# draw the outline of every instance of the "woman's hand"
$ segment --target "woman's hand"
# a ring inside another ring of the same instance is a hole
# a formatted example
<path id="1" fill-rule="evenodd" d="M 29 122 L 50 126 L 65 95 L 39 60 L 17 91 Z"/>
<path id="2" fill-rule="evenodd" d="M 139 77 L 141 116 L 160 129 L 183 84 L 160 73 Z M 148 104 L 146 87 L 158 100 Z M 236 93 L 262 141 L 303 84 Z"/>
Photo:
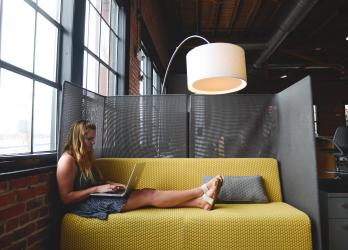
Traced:
<path id="1" fill-rule="evenodd" d="M 110 182 L 110 183 L 102 185 L 96 186 L 96 192 L 108 192 L 120 190 L 125 189 L 125 185 L 118 183 L 114 183 Z"/>

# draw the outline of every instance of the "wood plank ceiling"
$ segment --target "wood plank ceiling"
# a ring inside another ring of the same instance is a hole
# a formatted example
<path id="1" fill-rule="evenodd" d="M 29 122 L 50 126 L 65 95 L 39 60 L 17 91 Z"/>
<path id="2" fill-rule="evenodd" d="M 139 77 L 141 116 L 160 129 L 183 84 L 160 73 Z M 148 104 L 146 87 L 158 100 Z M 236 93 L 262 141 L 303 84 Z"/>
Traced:
<path id="1" fill-rule="evenodd" d="M 290 83 L 299 79 L 306 75 L 311 75 L 314 79 L 322 81 L 348 81 L 348 42 L 346 38 L 348 34 L 348 1 L 344 0 L 216 0 L 163 0 L 159 2 L 167 19 L 173 50 L 186 37 L 194 34 L 203 36 L 211 42 L 228 42 L 238 44 L 245 48 L 248 67 L 248 82 L 255 85 L 261 82 L 284 82 L 283 87 Z M 202 44 L 199 40 L 187 44 L 185 53 L 194 46 Z M 184 71 L 184 67 L 177 66 L 175 70 L 179 72 Z M 284 74 L 288 78 L 281 78 Z"/>

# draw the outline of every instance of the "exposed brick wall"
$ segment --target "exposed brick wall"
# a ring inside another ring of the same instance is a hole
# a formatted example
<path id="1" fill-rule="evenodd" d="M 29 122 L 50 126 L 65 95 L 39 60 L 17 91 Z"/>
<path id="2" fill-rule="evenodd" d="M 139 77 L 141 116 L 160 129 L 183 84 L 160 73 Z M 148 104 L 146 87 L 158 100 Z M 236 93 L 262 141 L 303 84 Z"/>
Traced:
<path id="1" fill-rule="evenodd" d="M 151 37 L 152 42 L 157 54 L 160 59 L 163 69 L 166 66 L 169 60 L 168 49 L 168 37 L 165 25 L 163 21 L 165 19 L 160 15 L 162 14 L 158 5 L 158 2 L 153 0 L 131 0 L 130 23 L 130 49 L 129 58 L 130 62 L 129 71 L 129 95 L 139 95 L 139 79 L 140 71 L 139 62 L 137 59 L 136 55 L 138 47 L 138 43 L 141 38 L 139 38 L 139 24 L 137 14 L 137 9 L 139 2 L 141 11 L 140 15 Z"/>
<path id="2" fill-rule="evenodd" d="M 53 240 L 52 232 L 54 232 L 51 221 L 55 221 L 53 217 L 53 198 L 52 194 L 56 189 L 55 172 L 49 172 L 36 175 L 17 178 L 4 181 L 0 181 L 0 249 L 6 250 L 15 249 L 45 249 L 50 248 L 48 242 Z"/>

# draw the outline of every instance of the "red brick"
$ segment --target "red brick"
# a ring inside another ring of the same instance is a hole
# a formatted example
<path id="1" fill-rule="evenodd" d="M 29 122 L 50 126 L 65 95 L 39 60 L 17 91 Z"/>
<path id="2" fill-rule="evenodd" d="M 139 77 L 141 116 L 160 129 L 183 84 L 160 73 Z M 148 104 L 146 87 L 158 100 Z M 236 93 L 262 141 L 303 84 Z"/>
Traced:
<path id="1" fill-rule="evenodd" d="M 8 191 L 9 187 L 8 189 L 8 181 L 1 181 L 0 184 L 0 193 L 2 193 Z"/>
<path id="2" fill-rule="evenodd" d="M 30 219 L 31 221 L 34 220 L 39 217 L 40 213 L 40 209 L 37 209 L 30 212 Z"/>
<path id="3" fill-rule="evenodd" d="M 15 192 L 11 192 L 9 193 L 0 195 L 0 201 L 1 207 L 4 207 L 15 202 L 16 199 Z"/>
<path id="4" fill-rule="evenodd" d="M 34 222 L 16 230 L 12 233 L 12 240 L 15 241 L 28 236 L 33 232 L 36 230 L 36 225 Z"/>
<path id="5" fill-rule="evenodd" d="M 21 203 L 13 206 L 11 206 L 7 208 L 0 211 L 0 221 L 13 217 L 20 214 L 24 212 L 25 206 L 25 204 Z"/>
<path id="6" fill-rule="evenodd" d="M 23 178 L 14 179 L 10 181 L 10 189 L 22 188 L 27 186 L 30 185 L 30 177 L 21 177 Z"/>
<path id="7" fill-rule="evenodd" d="M 49 179 L 49 173 L 42 173 L 44 174 L 40 174 L 39 177 L 39 182 L 47 182 Z"/>
<path id="8" fill-rule="evenodd" d="M 48 235 L 49 233 L 47 229 L 43 229 L 43 230 L 36 232 L 29 237 L 28 238 L 28 246 L 30 246 L 35 243 L 41 240 L 41 241 L 46 238 L 48 238 Z M 35 245 L 37 245 L 36 243 Z"/>
<path id="9" fill-rule="evenodd" d="M 27 248 L 27 244 L 26 240 L 22 240 L 22 241 L 16 243 L 12 245 L 8 248 L 4 249 L 7 250 L 23 250 Z"/>
<path id="10" fill-rule="evenodd" d="M 18 201 L 28 200 L 28 199 L 32 198 L 41 194 L 44 194 L 49 192 L 49 187 L 47 183 L 46 184 L 38 186 L 34 186 L 30 188 L 22 190 L 18 190 L 17 193 L 17 197 Z"/>
<path id="11" fill-rule="evenodd" d="M 27 210 L 31 210 L 39 207 L 43 205 L 43 198 L 41 197 L 37 197 L 39 198 L 36 198 L 27 202 L 26 204 L 27 206 Z"/>
<path id="12" fill-rule="evenodd" d="M 39 241 L 37 242 L 33 245 L 28 248 L 28 250 L 39 250 L 46 249 L 42 246 L 44 245 L 42 241 Z"/>
<path id="13" fill-rule="evenodd" d="M 48 213 L 49 215 L 49 210 L 48 206 L 46 206 L 41 208 L 40 209 L 40 217 L 43 217 L 47 215 Z"/>
<path id="14" fill-rule="evenodd" d="M 20 216 L 19 221 L 20 221 L 20 225 L 22 225 L 27 224 L 30 220 L 30 214 L 28 213 L 25 214 Z"/>
<path id="15" fill-rule="evenodd" d="M 31 184 L 33 185 L 39 183 L 39 175 L 33 175 L 35 176 L 31 176 Z"/>
<path id="16" fill-rule="evenodd" d="M 12 219 L 8 221 L 7 220 L 6 227 L 6 232 L 14 231 L 12 230 L 16 228 L 17 228 L 19 224 L 19 218 L 17 217 Z"/>
<path id="17" fill-rule="evenodd" d="M 37 227 L 38 229 L 49 226 L 50 218 L 48 217 L 44 217 L 46 218 L 43 218 L 37 221 L 36 224 L 37 222 Z"/>
<path id="18" fill-rule="evenodd" d="M 6 234 L 8 235 L 5 235 L 1 237 L 0 238 L 0 249 L 3 249 L 8 246 L 11 245 L 12 241 L 12 235 L 10 234 Z"/>

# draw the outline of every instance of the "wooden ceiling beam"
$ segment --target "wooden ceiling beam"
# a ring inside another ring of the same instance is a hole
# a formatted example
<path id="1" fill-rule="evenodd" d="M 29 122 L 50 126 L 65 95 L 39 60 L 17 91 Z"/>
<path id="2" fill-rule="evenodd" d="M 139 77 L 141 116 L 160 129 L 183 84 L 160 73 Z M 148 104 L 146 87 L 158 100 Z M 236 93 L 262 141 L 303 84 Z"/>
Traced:
<path id="1" fill-rule="evenodd" d="M 201 16 L 201 7 L 200 0 L 196 0 L 195 2 L 196 14 L 196 35 L 199 35 L 200 34 L 200 30 Z"/>
<path id="2" fill-rule="evenodd" d="M 217 32 L 218 27 L 220 18 L 221 10 L 223 6 L 224 2 L 223 0 L 219 0 L 218 4 L 217 2 L 217 7 L 215 12 L 214 14 L 213 25 L 214 29 L 213 27 L 213 34 L 211 35 L 215 36 Z"/>
<path id="3" fill-rule="evenodd" d="M 232 34 L 233 28 L 235 22 L 237 17 L 237 13 L 239 13 L 240 7 L 241 3 L 240 5 L 240 0 L 236 0 L 235 2 L 236 4 L 233 13 L 231 13 L 231 15 L 228 28 L 228 36 L 230 36 Z"/>
<path id="4" fill-rule="evenodd" d="M 250 31 L 250 26 L 251 28 L 255 21 L 255 20 L 258 15 L 261 5 L 261 1 L 259 0 L 255 1 L 253 1 L 253 5 L 251 9 L 250 10 L 250 14 L 248 15 L 248 19 L 246 23 L 246 27 L 245 28 Z"/>

